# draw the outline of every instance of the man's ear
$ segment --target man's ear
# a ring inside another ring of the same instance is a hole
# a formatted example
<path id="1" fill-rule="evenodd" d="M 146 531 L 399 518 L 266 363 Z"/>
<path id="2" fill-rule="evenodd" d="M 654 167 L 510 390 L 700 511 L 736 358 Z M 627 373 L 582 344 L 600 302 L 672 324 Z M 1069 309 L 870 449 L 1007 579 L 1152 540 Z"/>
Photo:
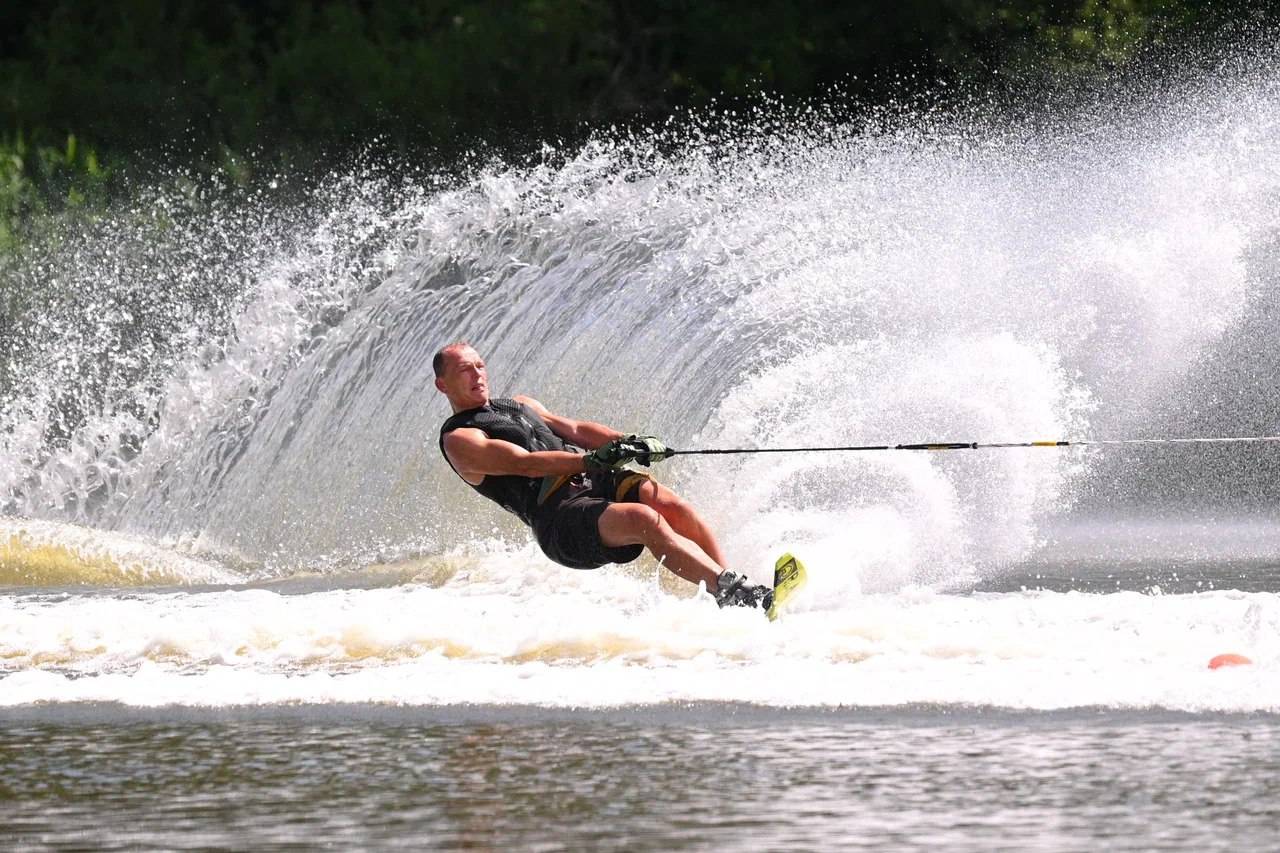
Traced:
<path id="1" fill-rule="evenodd" d="M 435 387 L 442 393 L 446 393 L 446 389 L 442 378 L 438 377 L 434 380 Z"/>

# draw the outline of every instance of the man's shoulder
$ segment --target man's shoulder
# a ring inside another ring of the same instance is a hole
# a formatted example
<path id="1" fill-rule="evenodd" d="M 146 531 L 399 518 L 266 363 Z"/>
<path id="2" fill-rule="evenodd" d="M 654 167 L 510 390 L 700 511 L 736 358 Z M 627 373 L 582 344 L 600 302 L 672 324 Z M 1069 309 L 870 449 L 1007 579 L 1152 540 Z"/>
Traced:
<path id="1" fill-rule="evenodd" d="M 545 412 L 545 407 L 535 399 L 528 395 L 514 395 L 509 402 L 530 408 L 540 413 Z"/>
<path id="2" fill-rule="evenodd" d="M 445 443 L 450 443 L 456 440 L 469 441 L 474 441 L 477 437 L 481 437 L 485 435 L 484 431 L 480 426 L 474 425 L 463 425 L 443 432 L 442 439 Z"/>

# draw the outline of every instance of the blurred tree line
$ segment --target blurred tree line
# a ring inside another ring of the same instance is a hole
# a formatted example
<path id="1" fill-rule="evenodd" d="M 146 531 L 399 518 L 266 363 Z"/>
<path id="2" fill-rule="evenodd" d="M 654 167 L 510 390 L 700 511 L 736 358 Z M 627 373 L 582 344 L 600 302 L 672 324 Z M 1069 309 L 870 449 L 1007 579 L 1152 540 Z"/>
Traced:
<path id="1" fill-rule="evenodd" d="M 954 80 L 978 82 L 1034 70 L 1084 75 L 1125 63 L 1146 45 L 1200 38 L 1243 21 L 1274 21 L 1270 6 L 1238 0 L 755 0 L 223 0 L 118 0 L 106 3 L 52 2 L 0 4 L 0 252 L 14 244 L 31 217 L 55 208 L 76 208 L 104 197 L 114 176 L 150 163 L 197 165 L 244 177 L 245 161 L 305 169 L 371 141 L 443 164 L 473 146 L 517 153 L 546 138 L 572 138 L 591 125 L 659 119 L 677 108 L 764 90 L 795 97 L 820 95 L 832 84 L 865 101 Z"/>

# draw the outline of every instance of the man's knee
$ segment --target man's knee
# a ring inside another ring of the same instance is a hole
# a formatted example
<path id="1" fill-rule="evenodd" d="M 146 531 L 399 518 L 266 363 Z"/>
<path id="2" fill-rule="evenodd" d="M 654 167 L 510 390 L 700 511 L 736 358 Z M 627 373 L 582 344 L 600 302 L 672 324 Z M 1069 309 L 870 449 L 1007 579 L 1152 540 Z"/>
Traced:
<path id="1" fill-rule="evenodd" d="M 616 503 L 610 505 L 601 516 L 601 532 L 606 540 L 615 540 L 619 544 L 649 544 L 662 537 L 664 521 L 658 511 L 648 505 L 637 503 Z M 618 540 L 627 539 L 625 543 Z"/>
<path id="2" fill-rule="evenodd" d="M 654 483 L 650 483 L 651 488 L 641 491 L 641 499 L 644 504 L 652 508 L 665 518 L 676 516 L 693 516 L 693 506 L 671 490 Z"/>

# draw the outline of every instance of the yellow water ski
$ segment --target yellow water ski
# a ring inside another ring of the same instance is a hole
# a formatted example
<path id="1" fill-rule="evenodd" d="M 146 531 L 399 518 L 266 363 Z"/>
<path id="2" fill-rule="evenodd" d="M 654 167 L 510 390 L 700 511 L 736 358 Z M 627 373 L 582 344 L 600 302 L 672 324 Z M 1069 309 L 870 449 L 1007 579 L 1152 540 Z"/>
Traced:
<path id="1" fill-rule="evenodd" d="M 776 619 L 784 603 L 797 591 L 803 586 L 807 579 L 806 569 L 800 561 L 789 553 L 785 553 L 775 563 L 773 600 L 766 611 L 770 622 Z"/>

